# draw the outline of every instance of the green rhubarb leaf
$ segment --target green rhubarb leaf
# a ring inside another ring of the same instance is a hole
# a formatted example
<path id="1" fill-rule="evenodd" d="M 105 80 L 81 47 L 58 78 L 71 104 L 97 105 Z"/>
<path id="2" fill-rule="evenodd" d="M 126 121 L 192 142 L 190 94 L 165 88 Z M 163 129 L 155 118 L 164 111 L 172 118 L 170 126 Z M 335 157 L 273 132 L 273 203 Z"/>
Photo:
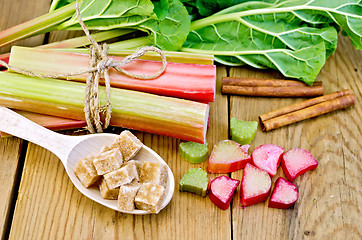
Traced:
<path id="1" fill-rule="evenodd" d="M 208 182 L 207 173 L 200 168 L 195 168 L 191 169 L 184 175 L 180 181 L 179 186 L 179 190 L 181 191 L 185 191 L 194 193 L 199 195 L 203 197 L 205 197 L 207 193 Z"/>
<path id="2" fill-rule="evenodd" d="M 247 64 L 257 68 L 271 68 L 279 70 L 287 77 L 297 78 L 309 84 L 313 82 L 327 58 L 335 51 L 337 43 L 337 31 L 340 27 L 349 35 L 356 48 L 360 49 L 362 45 L 362 13 L 360 1 L 356 0 L 350 1 L 302 0 L 289 1 L 284 0 L 272 2 L 246 2 L 223 10 L 209 17 L 195 21 L 191 25 L 191 31 L 183 46 L 183 51 L 216 55 L 215 60 L 225 64 L 234 66 Z M 308 51 L 315 51 L 314 54 Z"/>
<path id="3" fill-rule="evenodd" d="M 53 12 L 55 10 L 67 5 L 76 1 L 77 0 L 53 0 L 50 7 L 49 12 Z"/>
<path id="4" fill-rule="evenodd" d="M 169 1 L 167 0 L 154 0 L 152 1 L 154 5 L 154 10 L 153 10 L 156 15 L 158 19 L 163 19 L 167 16 L 169 5 Z"/>
<path id="5" fill-rule="evenodd" d="M 186 9 L 182 3 L 178 0 L 170 0 L 167 14 L 164 19 L 158 19 L 157 17 L 153 17 L 147 21 L 142 23 L 137 27 L 141 30 L 149 32 L 153 43 L 158 47 L 164 50 L 178 50 L 182 45 L 186 39 L 190 29 L 190 18 Z"/>
<path id="6" fill-rule="evenodd" d="M 81 5 L 80 10 L 81 16 L 83 20 L 90 30 L 100 30 L 116 28 L 120 28 L 130 26 L 134 26 L 138 24 L 153 15 L 153 10 L 154 6 L 150 0 L 130 0 L 124 1 L 102 0 L 84 0 Z M 59 26 L 59 29 L 80 29 L 80 28 L 76 14 L 74 14 L 72 18 Z"/>

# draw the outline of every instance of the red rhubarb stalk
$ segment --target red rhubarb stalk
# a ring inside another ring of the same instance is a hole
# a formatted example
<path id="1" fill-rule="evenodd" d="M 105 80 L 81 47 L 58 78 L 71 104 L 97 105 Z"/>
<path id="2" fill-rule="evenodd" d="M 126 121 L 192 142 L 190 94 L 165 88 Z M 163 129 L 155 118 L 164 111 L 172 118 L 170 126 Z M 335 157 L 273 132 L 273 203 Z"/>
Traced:
<path id="1" fill-rule="evenodd" d="M 169 62 L 164 73 L 156 79 L 150 80 L 140 80 L 131 78 L 113 69 L 110 70 L 111 85 L 114 87 L 139 91 L 193 100 L 207 103 L 208 102 L 214 102 L 216 81 L 216 66 L 212 65 L 205 65 L 178 63 Z M 11 52 L 10 65 L 38 73 L 48 74 L 78 72 L 89 68 L 89 56 L 85 54 L 55 51 L 51 50 L 17 47 L 13 47 Z M 156 72 L 161 68 L 162 63 L 158 61 L 136 60 L 123 67 L 127 71 L 138 74 L 151 74 Z M 82 75 L 68 78 L 75 80 L 84 82 L 86 79 L 86 75 Z M 119 61 L 124 58 L 119 57 L 111 57 Z"/>
<path id="2" fill-rule="evenodd" d="M 17 110 L 13 110 L 16 112 L 21 115 L 38 124 L 42 126 L 51 130 L 56 131 L 75 129 L 81 128 L 86 126 L 86 122 L 81 120 L 77 120 L 58 117 L 41 114 L 32 112 Z M 2 132 L 0 132 L 0 136 L 3 137 L 10 136 L 9 134 Z"/>

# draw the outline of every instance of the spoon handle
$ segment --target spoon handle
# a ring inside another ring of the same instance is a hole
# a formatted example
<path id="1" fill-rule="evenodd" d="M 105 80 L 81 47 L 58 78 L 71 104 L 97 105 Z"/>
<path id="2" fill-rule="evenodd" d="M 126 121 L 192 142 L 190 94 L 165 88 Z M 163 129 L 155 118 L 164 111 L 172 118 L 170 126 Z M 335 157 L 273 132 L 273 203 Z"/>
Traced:
<path id="1" fill-rule="evenodd" d="M 5 107 L 0 107 L 0 131 L 2 131 L 12 135 L 18 137 L 36 144 L 47 149 L 55 154 L 59 158 L 63 161 L 72 148 L 82 140 L 84 136 L 73 137 L 60 134 L 56 133 L 41 126 L 33 122 L 11 110 Z"/>

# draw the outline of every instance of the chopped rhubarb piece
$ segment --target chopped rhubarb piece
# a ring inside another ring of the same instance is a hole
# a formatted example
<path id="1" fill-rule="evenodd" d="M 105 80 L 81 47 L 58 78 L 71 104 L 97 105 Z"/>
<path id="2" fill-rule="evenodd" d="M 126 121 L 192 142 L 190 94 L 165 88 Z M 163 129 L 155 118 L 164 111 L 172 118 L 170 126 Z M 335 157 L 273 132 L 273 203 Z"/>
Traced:
<path id="1" fill-rule="evenodd" d="M 237 142 L 242 145 L 249 144 L 251 143 L 255 136 L 258 124 L 258 122 L 256 121 L 243 121 L 235 118 L 231 118 L 230 123 L 230 130 L 232 138 L 232 140 Z"/>
<path id="2" fill-rule="evenodd" d="M 209 158 L 208 169 L 209 173 L 227 173 L 236 171 L 245 167 L 245 165 L 251 161 L 251 157 L 241 148 L 239 144 L 234 141 L 230 140 L 223 140 L 214 145 L 213 149 Z"/>
<path id="3" fill-rule="evenodd" d="M 240 182 L 239 180 L 233 179 L 226 176 L 220 176 L 210 181 L 209 187 L 209 197 L 212 202 L 217 206 L 223 210 L 227 209 L 229 206 L 236 189 L 238 186 Z"/>
<path id="4" fill-rule="evenodd" d="M 200 168 L 193 168 L 195 169 L 190 169 L 182 178 L 180 181 L 180 185 L 179 187 L 180 191 L 182 191 L 191 192 L 199 195 L 203 197 L 205 197 L 207 192 L 208 182 L 207 173 Z"/>
<path id="5" fill-rule="evenodd" d="M 282 157 L 282 162 L 281 164 L 284 172 L 289 181 L 292 182 L 294 181 L 296 177 L 303 174 L 309 170 L 315 169 L 318 165 L 317 161 L 312 155 L 309 151 L 299 148 L 294 148 L 284 153 Z"/>
<path id="6" fill-rule="evenodd" d="M 250 164 L 247 164 L 244 170 L 244 174 L 243 174 L 241 186 L 242 186 L 241 195 L 241 206 L 244 207 L 259 203 L 260 202 L 266 201 L 270 193 L 271 186 L 272 182 L 270 177 L 268 173 Z"/>
<path id="7" fill-rule="evenodd" d="M 299 196 L 298 190 L 296 186 L 285 179 L 281 177 L 280 176 L 277 180 L 269 202 L 269 207 L 275 208 L 286 209 L 292 206 L 297 200 Z"/>
<path id="8" fill-rule="evenodd" d="M 208 158 L 209 154 L 208 145 L 207 143 L 203 144 L 192 142 L 181 142 L 179 146 L 179 150 L 182 157 L 186 160 L 191 163 L 201 163 L 205 161 Z"/>
<path id="9" fill-rule="evenodd" d="M 254 149 L 254 150 L 251 155 L 253 165 L 254 165 L 262 170 L 266 171 L 270 176 L 274 176 L 275 175 L 280 164 L 282 155 L 284 151 L 285 150 L 281 147 L 273 144 L 264 144 Z"/>

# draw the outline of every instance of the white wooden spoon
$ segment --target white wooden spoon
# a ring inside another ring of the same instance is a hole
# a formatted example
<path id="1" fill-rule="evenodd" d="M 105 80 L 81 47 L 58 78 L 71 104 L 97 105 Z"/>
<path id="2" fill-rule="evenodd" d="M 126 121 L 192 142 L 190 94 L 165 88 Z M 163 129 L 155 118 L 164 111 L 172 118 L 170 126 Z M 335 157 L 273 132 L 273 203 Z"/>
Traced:
<path id="1" fill-rule="evenodd" d="M 69 136 L 56 133 L 41 126 L 25 118 L 11 110 L 4 107 L 0 107 L 0 131 L 2 131 L 34 143 L 54 153 L 60 159 L 64 166 L 68 175 L 76 188 L 84 195 L 93 200 L 111 209 L 122 212 L 132 214 L 149 214 L 149 212 L 142 210 L 124 211 L 117 208 L 117 200 L 107 200 L 102 198 L 98 188 L 85 188 L 74 174 L 75 167 L 79 160 L 84 157 L 99 152 L 103 146 L 112 144 L 119 135 L 106 133 L 76 136 Z M 135 159 L 143 161 L 157 161 L 167 166 L 168 174 L 167 184 L 164 198 L 160 210 L 164 208 L 170 201 L 173 195 L 175 186 L 173 173 L 163 159 L 151 149 L 144 145 L 143 148 L 136 154 Z"/>

